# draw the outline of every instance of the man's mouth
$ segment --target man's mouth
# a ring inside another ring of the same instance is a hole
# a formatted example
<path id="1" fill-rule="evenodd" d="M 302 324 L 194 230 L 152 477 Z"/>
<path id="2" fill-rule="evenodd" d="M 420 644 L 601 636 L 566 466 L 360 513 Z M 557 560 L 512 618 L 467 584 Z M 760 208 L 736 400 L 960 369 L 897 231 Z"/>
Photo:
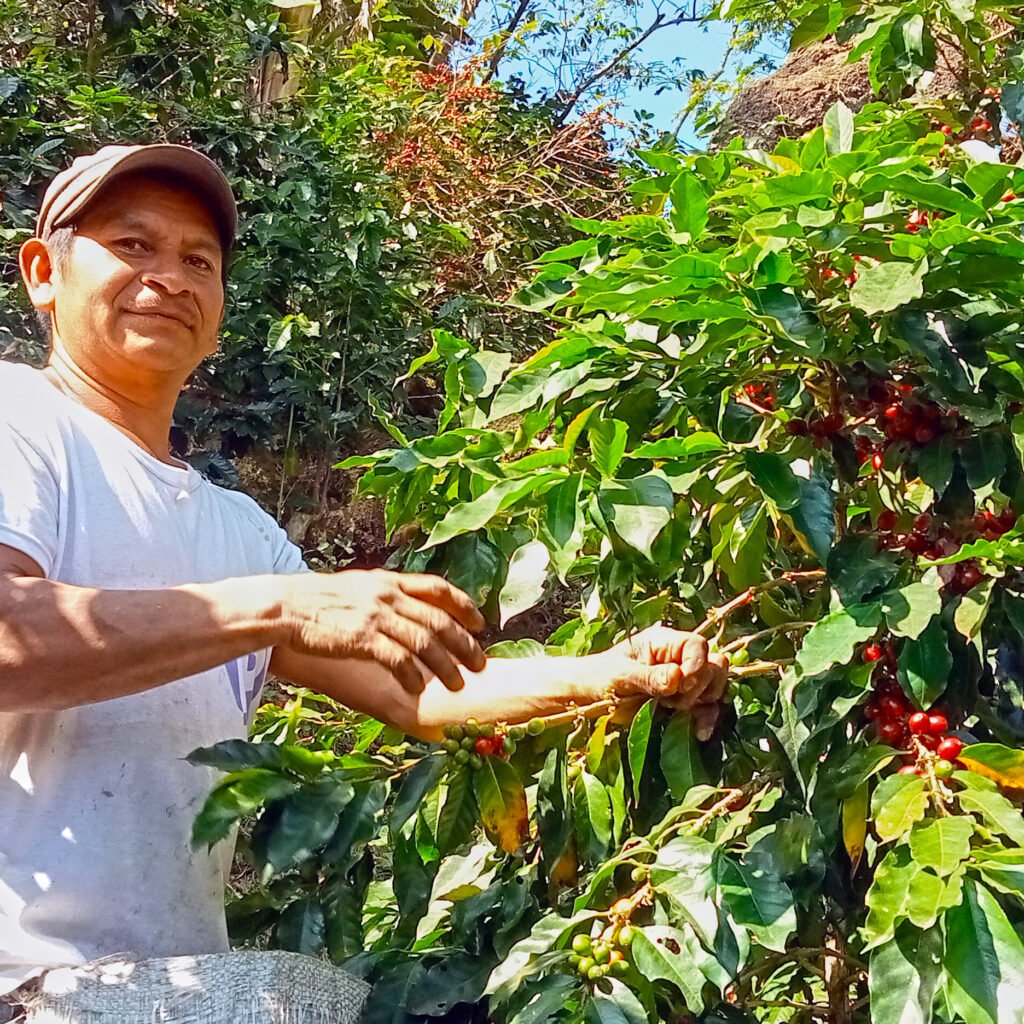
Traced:
<path id="1" fill-rule="evenodd" d="M 155 317 L 173 322 L 185 327 L 191 330 L 191 323 L 181 316 L 166 311 L 133 309 L 127 311 L 134 315 L 149 317 Z"/>

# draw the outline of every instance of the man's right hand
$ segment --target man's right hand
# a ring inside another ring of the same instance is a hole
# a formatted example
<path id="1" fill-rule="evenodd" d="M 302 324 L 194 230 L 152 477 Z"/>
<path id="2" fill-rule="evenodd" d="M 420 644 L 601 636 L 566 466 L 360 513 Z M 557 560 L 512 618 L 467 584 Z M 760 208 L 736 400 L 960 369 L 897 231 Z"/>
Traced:
<path id="1" fill-rule="evenodd" d="M 283 612 L 288 647 L 297 652 L 325 657 L 371 660 L 389 670 L 409 693 L 419 693 L 434 674 L 451 690 L 464 686 L 458 664 L 479 672 L 485 665 L 485 655 L 471 633 L 483 629 L 486 622 L 468 595 L 438 576 L 389 572 L 381 570 L 347 570 L 332 574 L 304 573 L 280 577 L 285 587 Z"/>

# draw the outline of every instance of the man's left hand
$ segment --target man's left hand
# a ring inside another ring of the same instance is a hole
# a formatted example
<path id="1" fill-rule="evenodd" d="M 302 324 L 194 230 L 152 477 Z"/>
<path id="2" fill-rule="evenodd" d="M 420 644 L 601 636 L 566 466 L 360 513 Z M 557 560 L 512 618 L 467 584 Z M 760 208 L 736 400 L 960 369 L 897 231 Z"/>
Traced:
<path id="1" fill-rule="evenodd" d="M 718 717 L 720 703 L 727 683 L 728 660 L 724 655 L 711 653 L 706 639 L 699 635 L 657 624 L 615 645 L 608 653 L 616 657 L 618 663 L 613 670 L 612 688 L 616 694 L 653 696 L 675 708 L 692 711 L 695 737 L 700 740 L 707 740 L 713 731 Z"/>

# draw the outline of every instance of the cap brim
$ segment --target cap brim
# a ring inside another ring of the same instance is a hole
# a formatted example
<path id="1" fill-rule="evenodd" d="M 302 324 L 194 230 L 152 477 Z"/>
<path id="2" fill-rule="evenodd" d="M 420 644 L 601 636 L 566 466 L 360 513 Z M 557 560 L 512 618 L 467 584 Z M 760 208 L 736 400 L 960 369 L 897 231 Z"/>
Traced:
<path id="1" fill-rule="evenodd" d="M 130 150 L 121 155 L 97 176 L 52 223 L 53 228 L 69 224 L 113 181 L 129 173 L 159 171 L 193 186 L 202 194 L 215 218 L 225 252 L 231 250 L 237 228 L 237 214 L 234 197 L 230 185 L 220 168 L 205 155 L 188 147 L 171 144 L 153 144 Z"/>

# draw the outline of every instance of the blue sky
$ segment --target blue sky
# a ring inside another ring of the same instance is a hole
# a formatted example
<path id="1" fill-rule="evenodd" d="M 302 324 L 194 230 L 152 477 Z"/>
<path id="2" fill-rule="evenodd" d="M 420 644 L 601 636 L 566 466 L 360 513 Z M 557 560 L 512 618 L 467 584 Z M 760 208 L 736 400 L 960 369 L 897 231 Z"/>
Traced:
<path id="1" fill-rule="evenodd" d="M 730 36 L 730 26 L 721 22 L 711 22 L 706 25 L 685 24 L 658 31 L 636 52 L 643 63 L 671 65 L 679 73 L 697 68 L 711 74 L 719 67 Z M 623 96 L 618 116 L 628 122 L 638 120 L 640 110 L 654 115 L 649 123 L 656 132 L 671 130 L 687 98 L 685 88 L 667 88 L 658 95 L 656 87 L 634 87 Z M 539 88 L 551 84 L 552 79 L 535 64 L 520 60 L 506 59 L 502 66 L 500 77 L 505 78 L 518 73 L 531 85 Z M 635 10 L 636 24 L 646 27 L 655 17 L 657 0 L 643 0 Z M 684 130 L 680 139 L 691 145 L 700 144 L 691 131 Z"/>

